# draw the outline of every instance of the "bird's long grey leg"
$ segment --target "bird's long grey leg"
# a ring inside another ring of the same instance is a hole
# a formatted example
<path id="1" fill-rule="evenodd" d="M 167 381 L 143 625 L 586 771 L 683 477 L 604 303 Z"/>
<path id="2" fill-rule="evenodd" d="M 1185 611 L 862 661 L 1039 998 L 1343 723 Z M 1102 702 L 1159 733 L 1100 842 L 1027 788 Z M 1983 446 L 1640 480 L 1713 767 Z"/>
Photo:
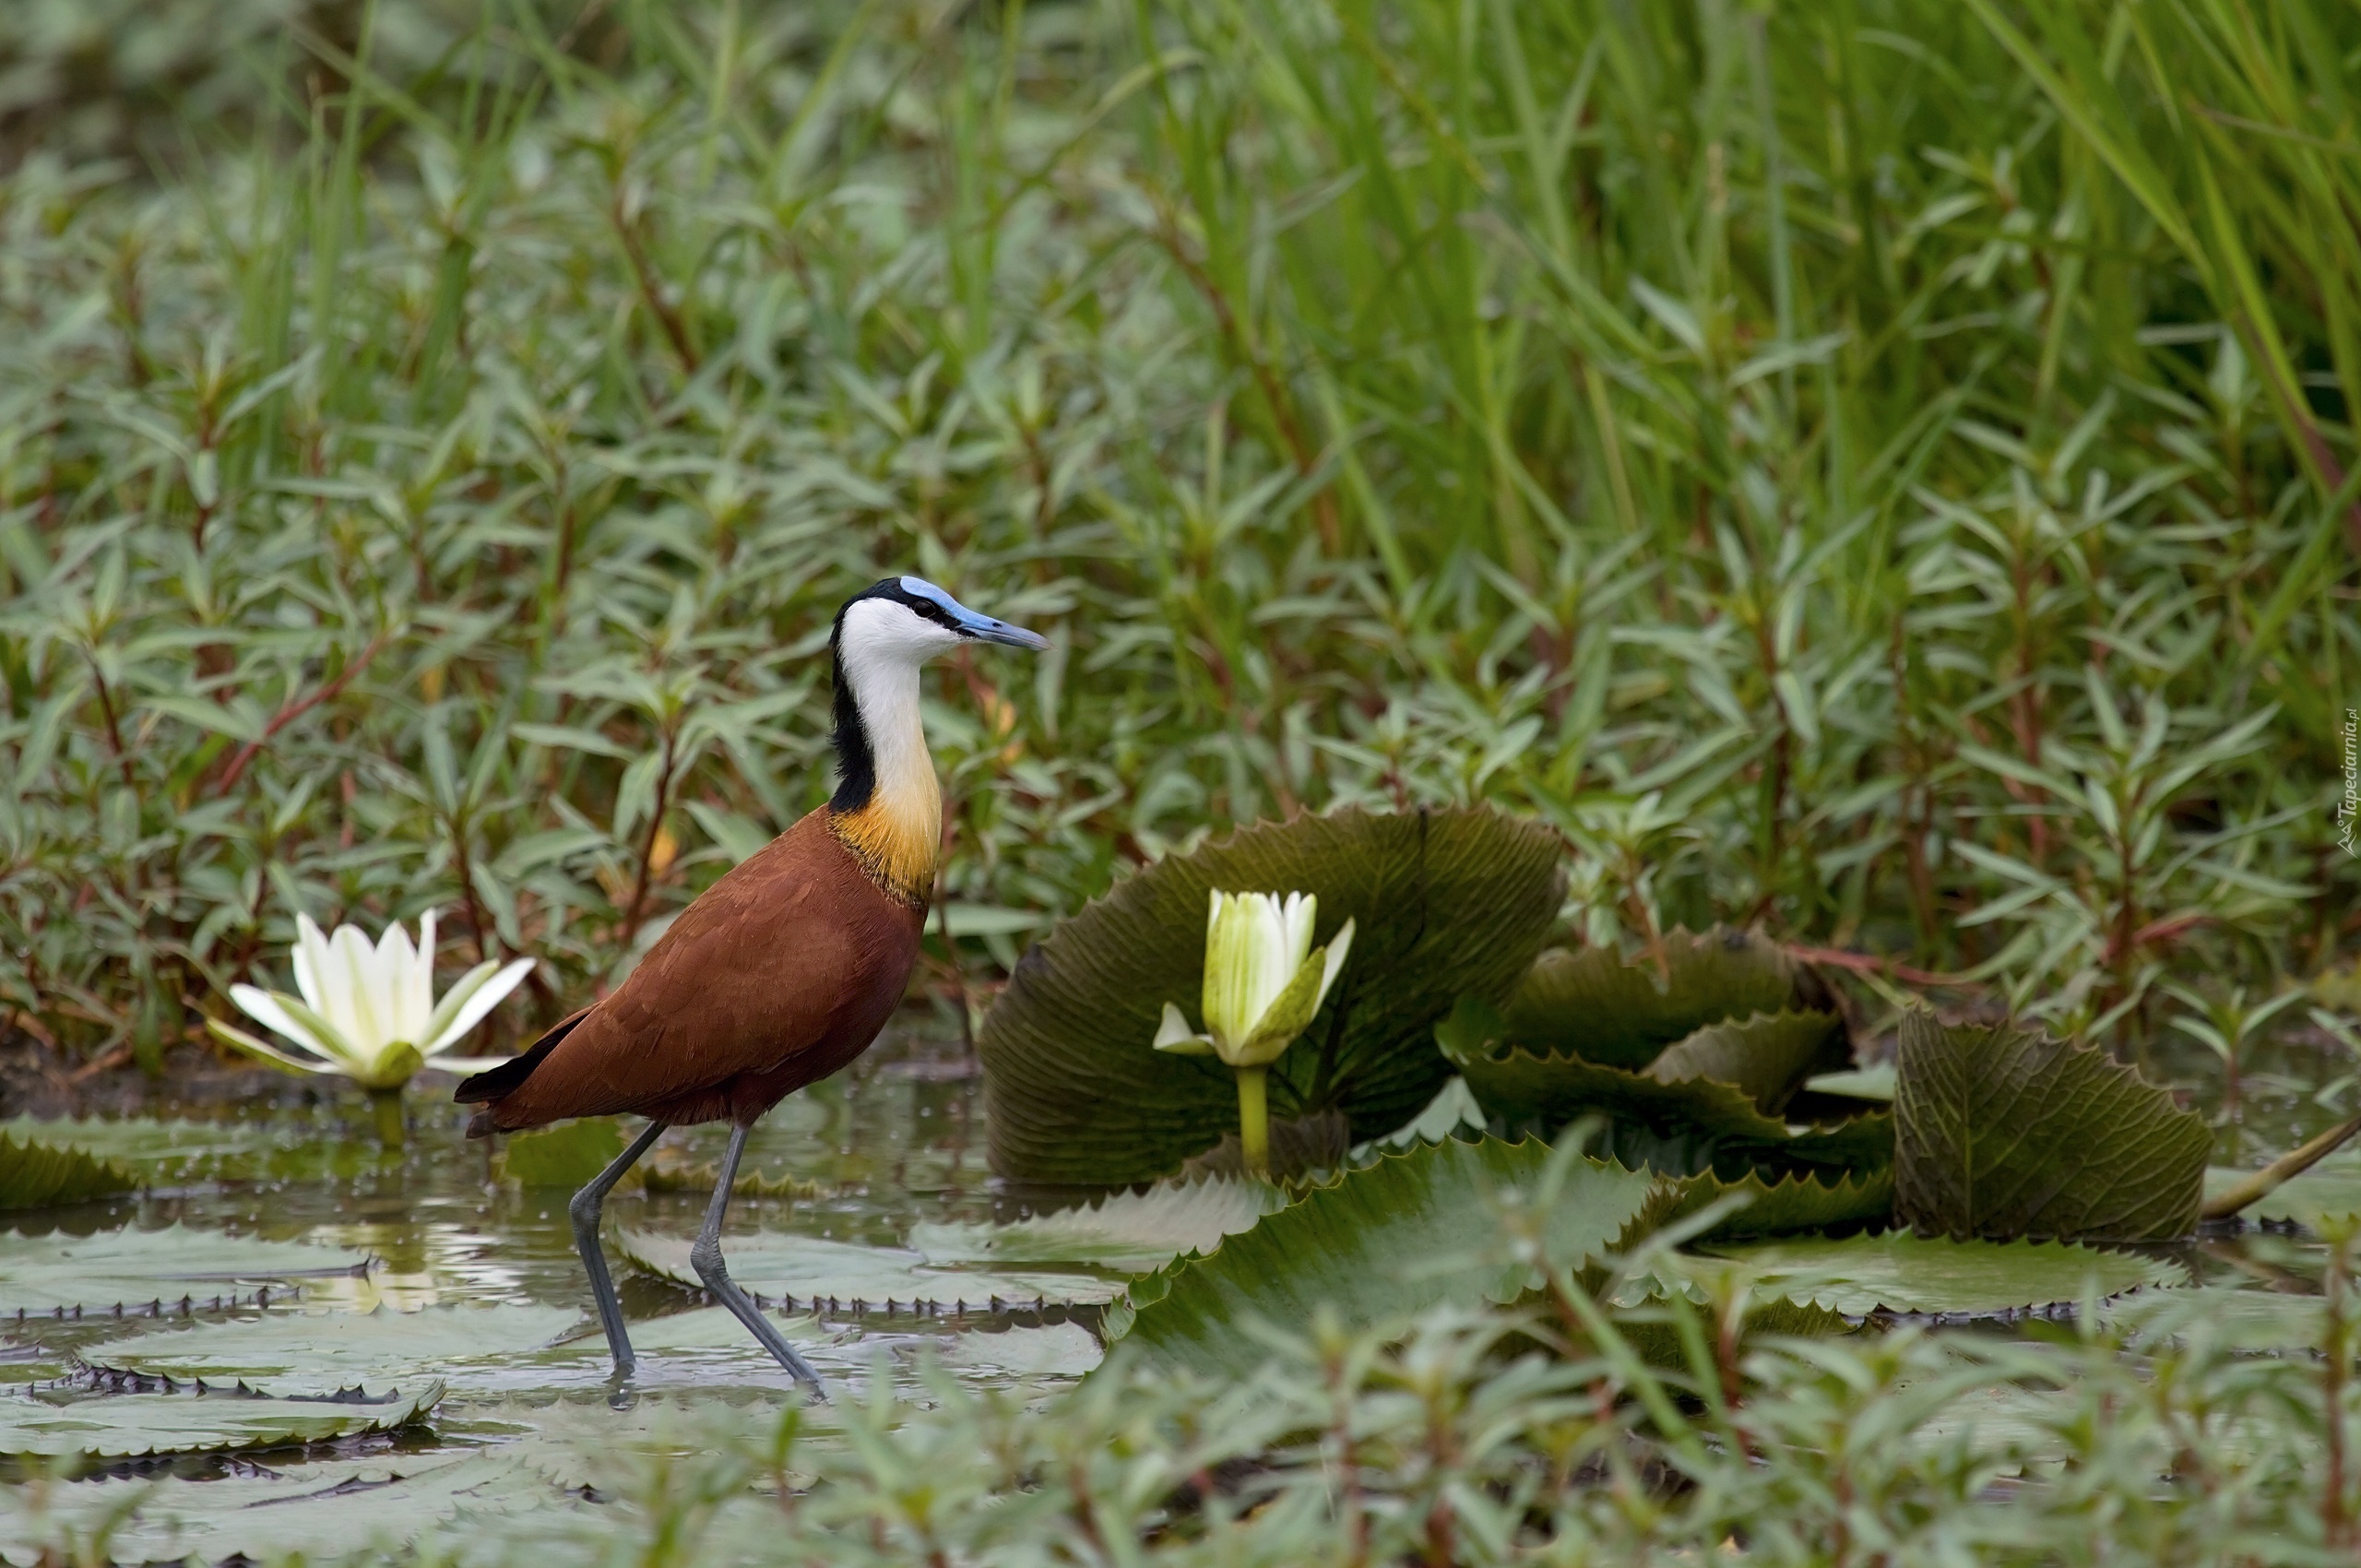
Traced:
<path id="1" fill-rule="evenodd" d="M 729 1277 L 720 1246 L 720 1235 L 749 1126 L 735 1125 L 718 1171 L 716 1190 L 691 1253 L 692 1264 L 703 1283 L 794 1377 L 809 1385 L 814 1396 L 825 1401 L 827 1393 L 820 1377 L 787 1340 L 777 1326 Z"/>
<path id="2" fill-rule="evenodd" d="M 606 1195 L 665 1130 L 661 1123 L 653 1123 L 609 1166 L 574 1195 L 568 1206 L 575 1243 L 586 1268 L 598 1313 L 611 1347 L 616 1378 L 628 1377 L 635 1363 L 617 1296 L 599 1240 L 603 1202 Z"/>

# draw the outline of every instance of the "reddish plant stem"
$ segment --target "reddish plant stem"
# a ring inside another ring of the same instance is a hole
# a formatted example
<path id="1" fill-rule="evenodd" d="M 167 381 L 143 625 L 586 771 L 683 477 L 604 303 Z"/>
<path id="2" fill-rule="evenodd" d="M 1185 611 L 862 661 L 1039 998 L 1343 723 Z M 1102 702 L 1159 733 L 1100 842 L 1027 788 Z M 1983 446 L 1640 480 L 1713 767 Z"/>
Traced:
<path id="1" fill-rule="evenodd" d="M 226 795 L 237 783 L 245 769 L 270 741 L 289 724 L 312 708 L 335 698 L 372 663 L 387 641 L 387 634 L 382 630 L 343 671 L 306 695 L 284 705 L 267 724 L 262 735 L 235 753 L 225 769 L 216 792 Z"/>

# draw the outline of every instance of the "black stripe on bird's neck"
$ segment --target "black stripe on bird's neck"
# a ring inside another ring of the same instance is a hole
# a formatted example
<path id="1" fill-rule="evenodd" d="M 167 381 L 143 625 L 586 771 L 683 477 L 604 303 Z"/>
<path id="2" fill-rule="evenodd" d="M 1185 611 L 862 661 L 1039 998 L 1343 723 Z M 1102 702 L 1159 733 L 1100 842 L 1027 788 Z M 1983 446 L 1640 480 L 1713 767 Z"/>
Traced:
<path id="1" fill-rule="evenodd" d="M 839 816 L 856 812 L 870 804 L 876 788 L 875 763 L 872 748 L 836 639 L 832 637 L 833 739 L 839 781 L 830 802 L 831 812 Z"/>

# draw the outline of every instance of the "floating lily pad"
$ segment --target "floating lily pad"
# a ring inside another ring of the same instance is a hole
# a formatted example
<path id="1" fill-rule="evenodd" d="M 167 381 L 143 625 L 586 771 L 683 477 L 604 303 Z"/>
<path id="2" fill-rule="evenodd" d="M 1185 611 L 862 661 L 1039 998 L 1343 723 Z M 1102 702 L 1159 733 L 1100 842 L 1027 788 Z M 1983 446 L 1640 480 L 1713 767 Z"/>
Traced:
<path id="1" fill-rule="evenodd" d="M 1583 1116 L 1604 1115 L 1613 1125 L 1608 1149 L 1627 1164 L 1647 1163 L 1675 1175 L 1726 1169 L 1734 1177 L 1750 1164 L 1779 1170 L 1867 1170 L 1888 1164 L 1892 1158 L 1892 1122 L 1888 1116 L 1868 1115 L 1825 1127 L 1791 1127 L 1763 1113 L 1747 1092 L 1734 1085 L 1703 1078 L 1669 1082 L 1568 1056 L 1537 1056 L 1522 1049 L 1463 1059 L 1461 1069 L 1477 1102 L 1510 1126 L 1552 1135 Z"/>
<path id="2" fill-rule="evenodd" d="M 502 1304 L 482 1306 L 439 1306 L 408 1313 L 381 1307 L 369 1313 L 275 1313 L 246 1321 L 206 1324 L 136 1334 L 86 1348 L 80 1355 L 90 1366 L 219 1383 L 239 1380 L 276 1394 L 319 1394 L 360 1384 L 381 1389 L 431 1377 L 457 1391 L 504 1387 L 504 1371 L 517 1359 L 552 1344 L 581 1324 L 582 1313 L 556 1307 Z"/>
<path id="3" fill-rule="evenodd" d="M 2361 1215 L 2361 1150 L 2348 1149 L 2328 1157 L 2308 1170 L 2292 1178 L 2240 1212 L 2248 1220 L 2298 1224 L 2316 1233 L 2331 1219 Z M 2236 1184 L 2249 1173 L 2213 1167 L 2205 1172 L 2205 1194 L 2209 1197 Z"/>
<path id="4" fill-rule="evenodd" d="M 810 1310 L 816 1300 L 830 1316 L 929 1309 L 982 1311 L 993 1304 L 1086 1303 L 1109 1301 L 1119 1288 L 1115 1281 L 1082 1272 L 975 1270 L 931 1265 L 921 1253 L 908 1249 L 872 1247 L 778 1231 L 725 1237 L 724 1253 L 732 1280 L 765 1301 Z M 628 1229 L 615 1238 L 622 1255 L 647 1271 L 691 1287 L 700 1283 L 690 1261 L 691 1238 Z"/>
<path id="5" fill-rule="evenodd" d="M 2247 1287 L 2213 1286 L 2132 1297 L 2109 1304 L 2103 1316 L 2110 1326 L 2123 1332 L 2134 1348 L 2167 1341 L 2187 1345 L 2200 1341 L 2239 1353 L 2309 1356 L 2325 1352 L 2329 1327 L 2325 1299 L 2319 1295 Z"/>
<path id="6" fill-rule="evenodd" d="M 603 1509 L 563 1490 L 519 1453 L 460 1449 L 243 1467 L 229 1475 L 193 1479 L 170 1477 L 109 1485 L 50 1489 L 39 1518 L 23 1510 L 0 1510 L 0 1556 L 32 1562 L 68 1535 L 86 1541 L 104 1526 L 110 1560 L 125 1562 L 272 1561 L 298 1552 L 312 1561 L 329 1541 L 339 1554 L 372 1547 L 397 1550 L 441 1525 L 518 1513 L 604 1515 Z"/>
<path id="7" fill-rule="evenodd" d="M 1986 1314 L 2111 1297 L 2134 1289 L 2186 1285 L 2188 1274 L 2176 1264 L 2146 1256 L 2062 1242 L 1956 1241 L 1898 1232 L 1843 1239 L 1796 1239 L 1713 1249 L 1716 1256 L 1745 1266 L 1762 1289 L 1857 1317 L 1876 1312 Z M 1677 1271 L 1692 1265 L 1678 1258 L 1666 1266 Z"/>
<path id="8" fill-rule="evenodd" d="M 718 1160 L 691 1164 L 652 1158 L 633 1171 L 644 1191 L 653 1194 L 710 1194 L 718 1180 Z M 836 1191 L 827 1183 L 804 1180 L 790 1175 L 766 1176 L 758 1171 L 742 1168 L 731 1184 L 735 1198 L 801 1200 L 825 1199 Z"/>
<path id="9" fill-rule="evenodd" d="M 1709 1024 L 1666 1049 L 1645 1070 L 1646 1075 L 1668 1084 L 1701 1078 L 1730 1084 L 1744 1091 L 1766 1114 L 1776 1115 L 1809 1075 L 1844 1051 L 1842 1022 L 1833 1012 L 1784 1011 Z"/>
<path id="10" fill-rule="evenodd" d="M 626 1141 L 619 1120 L 611 1117 L 586 1117 L 551 1127 L 509 1134 L 504 1139 L 496 1158 L 500 1176 L 524 1186 L 578 1189 L 595 1178 L 623 1152 Z"/>
<path id="11" fill-rule="evenodd" d="M 2099 1051 L 2014 1027 L 1945 1026 L 1921 1009 L 1904 1017 L 1900 1033 L 1896 1107 L 1896 1217 L 1924 1233 L 1958 1237 L 2169 1241 L 2195 1230 L 2212 1137 L 2201 1118 L 2176 1107 L 2171 1097 Z"/>
<path id="12" fill-rule="evenodd" d="M 132 1171 L 111 1161 L 100 1159 L 80 1149 L 35 1142 L 21 1143 L 0 1132 L 0 1210 L 20 1210 L 82 1202 L 136 1190 L 141 1182 Z"/>
<path id="13" fill-rule="evenodd" d="M 1445 1301 L 1511 1301 L 1539 1282 L 1531 1266 L 1479 1255 L 1493 1229 L 1492 1206 L 1504 1189 L 1536 1190 L 1554 1155 L 1548 1145 L 1489 1139 L 1424 1146 L 1347 1173 L 1200 1258 L 1177 1262 L 1131 1286 L 1126 1302 L 1109 1310 L 1106 1328 L 1147 1364 L 1217 1375 L 1249 1372 L 1265 1355 L 1253 1325 L 1273 1324 L 1299 1331 L 1324 1306 L 1348 1327 L 1387 1323 Z M 1655 1179 L 1579 1156 L 1567 1158 L 1564 1183 L 1541 1213 L 1548 1259 L 1555 1266 L 1579 1266 L 1614 1246 L 1663 1194 Z"/>
<path id="14" fill-rule="evenodd" d="M 1461 993 L 1501 999 L 1529 965 L 1562 897 L 1561 842 L 1547 828 L 1480 808 L 1383 815 L 1351 810 L 1257 826 L 1137 872 L 1028 951 L 986 1020 L 979 1039 L 992 1168 L 1005 1177 L 1044 1182 L 1122 1185 L 1165 1177 L 1237 1126 L 1235 1079 L 1219 1062 L 1152 1050 L 1163 1004 L 1175 1001 L 1192 1015 L 1201 992 L 1209 891 L 1308 891 L 1319 897 L 1317 941 L 1324 942 L 1350 917 L 1357 924 L 1350 956 L 1320 1016 L 1271 1072 L 1271 1113 L 1281 1120 L 1335 1106 L 1349 1119 L 1347 1145 L 1389 1134 L 1429 1102 L 1452 1071 L 1431 1047 L 1431 1028 Z"/>
<path id="15" fill-rule="evenodd" d="M 124 1458 L 184 1453 L 227 1452 L 323 1442 L 403 1426 L 432 1408 L 442 1396 L 442 1386 L 430 1381 L 403 1395 L 373 1396 L 357 1391 L 327 1398 L 276 1398 L 239 1389 L 181 1387 L 169 1392 L 91 1392 L 53 1388 L 0 1396 L 0 1455 L 15 1457 Z"/>
<path id="16" fill-rule="evenodd" d="M 331 1247 L 232 1235 L 176 1225 L 159 1230 L 115 1229 L 86 1237 L 57 1233 L 37 1238 L 11 1238 L 0 1250 L 0 1315 L 160 1315 L 166 1313 L 216 1311 L 255 1301 L 264 1292 L 291 1299 L 303 1281 L 364 1274 L 367 1256 Z"/>
<path id="17" fill-rule="evenodd" d="M 910 1229 L 909 1243 L 931 1264 L 1053 1265 L 1094 1266 L 1135 1273 L 1152 1270 L 1184 1253 L 1211 1250 L 1228 1234 L 1247 1229 L 1287 1204 L 1286 1194 L 1269 1184 L 1240 1180 L 1161 1183 L 1143 1193 L 1118 1193 L 1093 1204 L 1006 1224 L 920 1224 Z"/>
<path id="18" fill-rule="evenodd" d="M 1760 1013 L 1776 1014 L 1799 1004 L 1798 967 L 1773 944 L 1755 934 L 1716 927 L 1701 934 L 1677 929 L 1663 939 L 1661 968 L 1652 954 L 1627 958 L 1611 949 L 1551 950 L 1536 960 L 1502 1011 L 1509 1039 L 1541 1055 L 1576 1056 L 1596 1063 L 1638 1071 L 1670 1047 L 1707 1025 Z"/>
<path id="19" fill-rule="evenodd" d="M 1689 1178 L 1680 1184 L 1680 1196 L 1672 1218 L 1693 1214 L 1714 1203 L 1735 1195 L 1747 1201 L 1706 1233 L 1706 1241 L 1772 1236 L 1864 1225 L 1882 1225 L 1892 1215 L 1892 1175 L 1889 1168 L 1858 1173 L 1844 1172 L 1833 1182 L 1801 1172 L 1767 1182 L 1760 1173 L 1749 1171 L 1740 1181 L 1724 1182 L 1708 1172 Z"/>
<path id="20" fill-rule="evenodd" d="M 1418 1115 L 1373 1145 L 1351 1152 L 1357 1158 L 1375 1151 L 1376 1146 L 1397 1151 L 1461 1135 L 1481 1135 L 1487 1125 L 1486 1114 L 1461 1076 L 1454 1075 Z"/>
<path id="21" fill-rule="evenodd" d="M 36 1119 L 26 1115 L 0 1124 L 0 1136 L 47 1148 L 76 1149 L 132 1172 L 139 1185 L 154 1186 L 207 1180 L 291 1173 L 317 1169 L 323 1162 L 308 1139 L 289 1137 L 268 1121 L 212 1122 L 184 1119 L 121 1118 Z"/>

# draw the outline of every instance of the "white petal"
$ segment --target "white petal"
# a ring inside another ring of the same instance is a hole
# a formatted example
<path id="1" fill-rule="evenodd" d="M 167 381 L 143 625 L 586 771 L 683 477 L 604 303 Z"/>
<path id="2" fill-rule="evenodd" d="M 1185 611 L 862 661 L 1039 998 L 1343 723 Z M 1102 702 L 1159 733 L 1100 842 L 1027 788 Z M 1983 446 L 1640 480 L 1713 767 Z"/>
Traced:
<path id="1" fill-rule="evenodd" d="M 1175 1041 L 1196 1038 L 1195 1032 L 1190 1028 L 1184 1016 L 1175 1003 L 1167 1002 L 1164 1005 L 1158 1028 L 1152 1044 L 1159 1050 Z"/>
<path id="2" fill-rule="evenodd" d="M 1154 1050 L 1180 1055 L 1206 1055 L 1217 1053 L 1216 1045 L 1210 1037 L 1192 1031 L 1177 1004 L 1169 1002 L 1165 1004 L 1158 1030 L 1152 1043 Z"/>
<path id="3" fill-rule="evenodd" d="M 374 949 L 358 926 L 341 925 L 330 935 L 331 960 L 326 976 L 326 987 L 332 1009 L 326 1017 L 359 1051 L 371 1055 L 390 1038 L 376 1004 Z"/>
<path id="4" fill-rule="evenodd" d="M 1311 951 L 1317 911 L 1316 895 L 1291 893 L 1286 900 L 1280 916 L 1285 933 L 1287 974 L 1291 979 L 1296 969 L 1299 968 Z"/>
<path id="5" fill-rule="evenodd" d="M 231 999 L 243 1012 L 306 1051 L 333 1062 L 346 1054 L 339 1047 L 343 1042 L 324 1039 L 296 1018 L 275 994 L 250 985 L 240 984 L 230 987 Z"/>
<path id="6" fill-rule="evenodd" d="M 501 968 L 490 961 L 476 967 L 454 989 L 466 988 L 469 993 L 449 1023 L 438 1032 L 434 1039 L 420 1047 L 422 1055 L 431 1056 L 460 1039 L 525 980 L 534 968 L 536 959 L 520 958 Z"/>
<path id="7" fill-rule="evenodd" d="M 491 1070 L 506 1064 L 515 1060 L 513 1056 L 492 1057 L 467 1057 L 445 1055 L 435 1055 L 426 1061 L 425 1067 L 430 1070 L 457 1074 L 473 1074 Z"/>
<path id="8" fill-rule="evenodd" d="M 422 1032 L 423 1016 L 412 1018 L 410 1006 L 418 956 L 405 926 L 398 920 L 389 923 L 382 934 L 375 954 L 374 977 L 384 1006 L 384 1021 L 388 1039 L 416 1042 Z"/>
<path id="9" fill-rule="evenodd" d="M 429 1036 L 429 1024 L 434 1009 L 433 969 L 437 953 L 436 911 L 430 908 L 421 918 L 417 967 L 413 974 L 407 1002 L 405 1023 L 409 1031 L 404 1038 L 421 1044 Z"/>
<path id="10" fill-rule="evenodd" d="M 335 1075 L 344 1070 L 337 1064 L 308 1060 L 285 1053 L 245 1031 L 212 1019 L 207 1019 L 207 1027 L 217 1038 L 271 1064 L 294 1072 L 321 1075 Z"/>
<path id="11" fill-rule="evenodd" d="M 291 956 L 298 992 L 308 1007 L 324 1016 L 327 1013 L 325 987 L 330 962 L 327 940 L 307 914 L 298 913 L 298 942 Z"/>
<path id="12" fill-rule="evenodd" d="M 1324 966 L 1314 1006 L 1324 1001 L 1344 964 L 1355 934 L 1355 921 L 1349 917 L 1326 945 Z"/>
<path id="13" fill-rule="evenodd" d="M 1254 895 L 1258 959 L 1252 988 L 1254 1022 L 1248 1027 L 1250 1033 L 1289 982 L 1309 947 L 1298 948 L 1294 941 L 1292 910 L 1276 894 Z"/>

